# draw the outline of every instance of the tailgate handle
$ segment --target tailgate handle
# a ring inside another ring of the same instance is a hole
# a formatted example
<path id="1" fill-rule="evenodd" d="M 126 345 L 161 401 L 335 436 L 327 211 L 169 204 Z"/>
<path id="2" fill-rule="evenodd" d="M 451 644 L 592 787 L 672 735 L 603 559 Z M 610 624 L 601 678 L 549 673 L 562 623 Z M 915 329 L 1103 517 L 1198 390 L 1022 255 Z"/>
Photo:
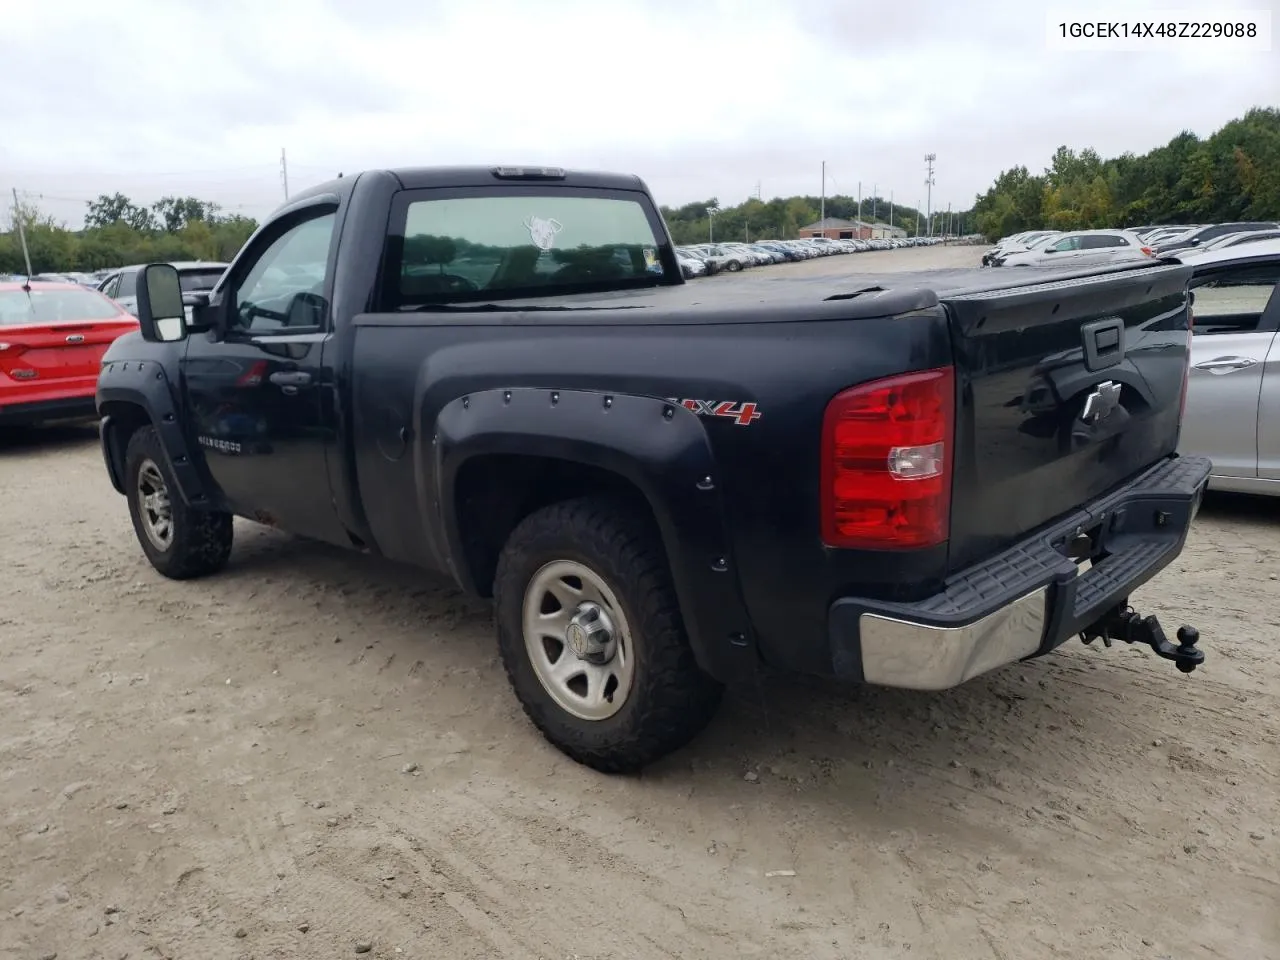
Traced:
<path id="1" fill-rule="evenodd" d="M 1196 369 L 1208 371 L 1219 375 L 1228 373 L 1234 370 L 1242 369 L 1253 365 L 1257 362 L 1254 358 L 1235 356 L 1227 356 L 1194 365 Z"/>
<path id="2" fill-rule="evenodd" d="M 1123 320 L 1117 317 L 1113 317 L 1082 325 L 1081 331 L 1085 356 L 1085 365 L 1088 370 L 1094 371 L 1107 368 L 1120 363 L 1125 354 L 1125 328 Z"/>

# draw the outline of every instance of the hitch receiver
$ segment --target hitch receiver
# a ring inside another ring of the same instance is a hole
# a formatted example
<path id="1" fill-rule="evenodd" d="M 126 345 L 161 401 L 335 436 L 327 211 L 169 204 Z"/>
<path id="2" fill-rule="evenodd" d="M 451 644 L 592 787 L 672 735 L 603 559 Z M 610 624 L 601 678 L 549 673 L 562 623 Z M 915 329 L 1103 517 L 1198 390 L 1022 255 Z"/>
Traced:
<path id="1" fill-rule="evenodd" d="M 1156 616 L 1143 617 L 1127 605 L 1121 605 L 1082 632 L 1081 639 L 1086 646 L 1099 638 L 1108 649 L 1116 639 L 1129 644 L 1137 643 L 1149 645 L 1159 657 L 1173 661 L 1180 672 L 1191 673 L 1204 662 L 1204 652 L 1197 647 L 1199 634 L 1197 629 L 1186 624 L 1177 630 L 1177 646 L 1168 640 Z"/>

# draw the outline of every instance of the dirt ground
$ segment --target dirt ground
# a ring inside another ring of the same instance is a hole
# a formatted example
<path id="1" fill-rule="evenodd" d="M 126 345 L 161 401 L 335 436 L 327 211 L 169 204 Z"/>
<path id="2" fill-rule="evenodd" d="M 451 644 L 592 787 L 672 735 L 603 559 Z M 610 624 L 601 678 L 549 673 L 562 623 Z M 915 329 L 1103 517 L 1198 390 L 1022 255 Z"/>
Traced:
<path id="1" fill-rule="evenodd" d="M 1135 599 L 1170 625 L 1198 624 L 1209 661 L 1189 678 L 1146 651 L 1067 645 L 1050 658 L 1000 671 L 942 695 L 836 688 L 773 678 L 731 694 L 714 725 L 691 747 L 636 778 L 609 778 L 574 765 L 545 743 L 523 718 L 497 662 L 488 608 L 417 572 L 241 523 L 231 568 L 215 578 L 180 585 L 153 574 L 135 542 L 124 501 L 109 487 L 92 431 L 67 428 L 0 444 L 0 958 L 331 958 L 350 956 L 446 958 L 938 958 L 942 959 L 1280 958 L 1280 527 L 1280 503 L 1214 498 L 1200 514 L 1185 555 Z M 859 255 L 889 264 L 977 260 L 972 248 Z M 835 269 L 821 260 L 780 270 Z"/>

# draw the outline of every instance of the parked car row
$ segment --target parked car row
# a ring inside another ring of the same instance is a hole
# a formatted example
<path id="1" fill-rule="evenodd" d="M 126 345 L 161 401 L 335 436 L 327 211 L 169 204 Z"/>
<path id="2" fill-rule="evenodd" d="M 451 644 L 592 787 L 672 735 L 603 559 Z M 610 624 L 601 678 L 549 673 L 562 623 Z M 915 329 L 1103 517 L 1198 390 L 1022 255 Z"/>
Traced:
<path id="1" fill-rule="evenodd" d="M 724 271 L 735 272 L 751 267 L 810 259 L 816 257 L 917 246 L 926 246 L 942 242 L 942 237 L 928 237 L 860 239 L 837 239 L 816 237 L 787 240 L 764 240 L 752 242 L 724 242 L 677 246 L 677 255 L 686 279 L 704 276 Z"/>
<path id="2" fill-rule="evenodd" d="M 1050 266 L 1061 265 L 1082 266 L 1168 256 L 1182 251 L 1220 249 L 1261 240 L 1280 238 L 1280 223 L 1251 221 L 1202 225 L 1158 226 L 1153 225 L 1122 229 L 1075 231 L 1040 230 L 1023 232 L 1001 239 L 983 255 L 982 266 Z"/>
<path id="3" fill-rule="evenodd" d="M 78 272 L 68 272 L 66 273 L 39 273 L 31 276 L 30 281 L 37 283 L 71 283 L 92 289 L 96 289 L 102 277 L 94 274 Z M 0 283 L 15 283 L 22 284 L 27 278 L 21 274 L 0 274 Z"/>

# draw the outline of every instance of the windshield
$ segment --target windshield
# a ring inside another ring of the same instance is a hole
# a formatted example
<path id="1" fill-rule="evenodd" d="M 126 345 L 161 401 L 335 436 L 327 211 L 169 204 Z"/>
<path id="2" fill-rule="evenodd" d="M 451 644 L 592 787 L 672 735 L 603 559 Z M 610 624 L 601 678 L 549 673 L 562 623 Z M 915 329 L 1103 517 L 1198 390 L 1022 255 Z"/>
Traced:
<path id="1" fill-rule="evenodd" d="M 407 207 L 403 237 L 392 236 L 388 246 L 389 276 L 398 280 L 388 299 L 391 310 L 446 303 L 505 299 L 601 289 L 621 289 L 678 281 L 678 271 L 668 275 L 660 258 L 658 232 L 641 202 L 622 198 L 565 194 L 478 196 L 410 202 Z"/>
<path id="2" fill-rule="evenodd" d="M 188 270 L 178 272 L 182 293 L 190 293 L 211 290 L 225 271 L 221 268 L 216 269 Z"/>
<path id="3" fill-rule="evenodd" d="M 119 309 L 112 303 L 94 291 L 69 285 L 65 288 L 47 289 L 34 288 L 28 293 L 22 290 L 0 290 L 0 325 L 73 323 L 97 320 L 124 319 Z"/>

